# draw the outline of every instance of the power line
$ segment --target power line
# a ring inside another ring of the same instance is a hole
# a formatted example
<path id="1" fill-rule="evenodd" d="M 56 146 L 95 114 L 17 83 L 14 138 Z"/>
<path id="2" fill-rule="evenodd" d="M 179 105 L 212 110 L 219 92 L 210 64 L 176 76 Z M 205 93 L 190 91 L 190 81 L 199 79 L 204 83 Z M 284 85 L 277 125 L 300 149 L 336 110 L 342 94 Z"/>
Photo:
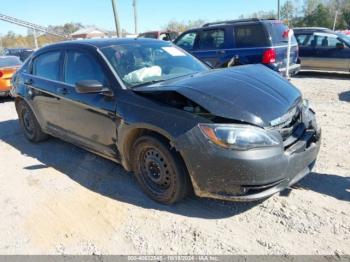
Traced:
<path id="1" fill-rule="evenodd" d="M 9 16 L 1 14 L 0 15 L 0 20 L 14 24 L 34 30 L 33 31 L 33 35 L 35 48 L 38 48 L 37 33 L 38 31 L 43 32 L 46 34 L 50 34 L 51 35 L 60 37 L 64 38 L 68 38 L 68 36 L 64 35 L 49 31 L 48 29 L 42 26 L 38 25 L 19 19 Z"/>
<path id="2" fill-rule="evenodd" d="M 68 38 L 68 36 L 66 35 L 56 33 L 48 30 L 48 28 L 32 23 L 6 15 L 0 14 L 0 20 L 1 20 L 14 24 L 21 26 L 37 31 L 43 32 L 47 34 L 64 38 Z"/>

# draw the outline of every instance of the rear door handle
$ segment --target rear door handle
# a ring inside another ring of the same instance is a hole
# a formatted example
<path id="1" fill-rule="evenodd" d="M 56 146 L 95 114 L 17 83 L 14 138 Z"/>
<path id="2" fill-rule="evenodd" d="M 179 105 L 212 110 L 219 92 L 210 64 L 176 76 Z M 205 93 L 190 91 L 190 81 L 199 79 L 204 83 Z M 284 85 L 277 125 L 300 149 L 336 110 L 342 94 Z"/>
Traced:
<path id="1" fill-rule="evenodd" d="M 64 95 L 68 93 L 68 89 L 63 87 L 60 87 L 56 89 L 57 93 L 63 94 Z"/>
<path id="2" fill-rule="evenodd" d="M 219 54 L 225 54 L 227 52 L 224 50 L 220 50 L 216 52 Z"/>

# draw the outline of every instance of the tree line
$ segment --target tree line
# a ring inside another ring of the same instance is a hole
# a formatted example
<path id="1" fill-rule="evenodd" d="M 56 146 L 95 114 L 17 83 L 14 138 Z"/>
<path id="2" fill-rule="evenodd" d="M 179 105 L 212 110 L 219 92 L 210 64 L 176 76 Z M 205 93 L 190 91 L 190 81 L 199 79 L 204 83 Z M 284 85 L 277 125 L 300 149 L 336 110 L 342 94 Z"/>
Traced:
<path id="1" fill-rule="evenodd" d="M 280 18 L 291 27 L 324 27 L 332 29 L 335 24 L 335 30 L 341 30 L 350 29 L 350 0 L 286 0 L 280 8 Z M 183 31 L 203 25 L 207 21 L 201 20 L 193 20 L 178 22 L 180 21 L 172 20 L 162 28 L 164 29 L 183 32 Z M 269 11 L 260 11 L 247 15 L 240 15 L 239 19 L 249 18 L 272 19 L 277 19 L 277 13 L 274 9 Z"/>
<path id="2" fill-rule="evenodd" d="M 18 47 L 35 48 L 34 35 L 32 30 L 28 30 L 26 35 L 16 34 L 12 31 L 10 31 L 5 35 L 0 37 L 0 48 L 16 48 Z M 68 35 L 84 27 L 81 23 L 65 23 L 67 24 L 56 26 L 50 26 L 47 28 L 49 32 L 53 32 L 64 35 Z M 56 43 L 54 42 L 62 41 L 62 37 L 59 37 L 44 33 L 36 32 L 37 36 L 38 45 L 41 47 L 51 43 Z"/>

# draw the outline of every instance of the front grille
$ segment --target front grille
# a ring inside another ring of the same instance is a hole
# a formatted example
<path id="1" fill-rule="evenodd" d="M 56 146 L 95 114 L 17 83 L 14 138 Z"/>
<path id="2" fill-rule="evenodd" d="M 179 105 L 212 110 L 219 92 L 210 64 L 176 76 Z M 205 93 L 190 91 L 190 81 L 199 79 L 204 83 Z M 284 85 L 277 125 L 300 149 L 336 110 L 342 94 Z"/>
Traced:
<path id="1" fill-rule="evenodd" d="M 296 142 L 304 133 L 306 129 L 305 125 L 302 121 L 302 113 L 301 106 L 297 106 L 291 110 L 286 114 L 280 118 L 278 119 L 282 119 L 281 123 L 276 124 L 271 127 L 273 130 L 277 130 L 281 135 L 282 136 L 285 149 L 287 148 Z"/>
<path id="2" fill-rule="evenodd" d="M 290 123 L 286 125 L 282 126 L 281 126 L 277 129 L 280 133 L 282 135 L 283 141 L 287 140 L 294 132 L 298 127 L 301 123 L 301 112 L 298 112 L 292 119 Z"/>

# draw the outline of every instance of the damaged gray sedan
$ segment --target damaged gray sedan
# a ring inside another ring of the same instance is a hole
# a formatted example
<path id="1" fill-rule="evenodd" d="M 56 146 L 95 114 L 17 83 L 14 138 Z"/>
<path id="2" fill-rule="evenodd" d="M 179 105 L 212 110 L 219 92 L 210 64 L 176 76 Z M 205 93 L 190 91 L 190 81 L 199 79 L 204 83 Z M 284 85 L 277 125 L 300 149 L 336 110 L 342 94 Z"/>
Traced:
<path id="1" fill-rule="evenodd" d="M 148 196 L 161 203 L 170 204 L 181 200 L 193 191 L 197 196 L 237 201 L 249 201 L 265 198 L 294 184 L 310 172 L 314 165 L 320 146 L 320 129 L 317 125 L 314 112 L 295 87 L 271 70 L 261 65 L 250 65 L 226 69 L 212 70 L 192 56 L 170 43 L 161 41 L 141 39 L 110 39 L 66 42 L 45 47 L 37 51 L 16 74 L 13 80 L 16 107 L 24 134 L 31 142 L 40 142 L 52 135 L 77 145 L 121 164 L 126 170 L 133 171 L 140 186 Z"/>

